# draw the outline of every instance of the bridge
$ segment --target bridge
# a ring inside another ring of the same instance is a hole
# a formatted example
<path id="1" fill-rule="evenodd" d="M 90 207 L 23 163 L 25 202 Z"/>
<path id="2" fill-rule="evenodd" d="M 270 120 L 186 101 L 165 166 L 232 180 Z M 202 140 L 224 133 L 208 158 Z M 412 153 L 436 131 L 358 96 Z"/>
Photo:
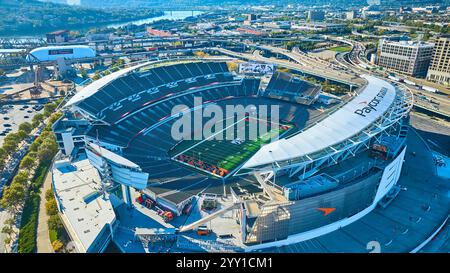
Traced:
<path id="1" fill-rule="evenodd" d="M 258 61 L 267 63 L 271 63 L 297 71 L 303 74 L 342 84 L 347 85 L 352 87 L 357 86 L 364 84 L 362 80 L 358 80 L 359 78 L 355 77 L 352 81 L 348 80 L 344 80 L 338 75 L 334 74 L 334 75 L 325 70 L 321 69 L 317 69 L 313 67 L 305 65 L 302 65 L 302 63 L 296 63 L 285 60 L 276 59 L 272 58 L 266 58 L 259 55 L 244 53 L 240 53 L 225 49 L 215 47 L 217 48 L 209 48 L 222 53 L 226 55 L 232 56 L 237 58 L 242 59 L 253 61 Z"/>

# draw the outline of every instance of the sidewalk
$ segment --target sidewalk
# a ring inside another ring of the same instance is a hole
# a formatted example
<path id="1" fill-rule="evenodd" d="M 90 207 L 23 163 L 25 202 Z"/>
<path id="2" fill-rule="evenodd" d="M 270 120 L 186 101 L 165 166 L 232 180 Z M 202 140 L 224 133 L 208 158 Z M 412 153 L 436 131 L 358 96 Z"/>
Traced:
<path id="1" fill-rule="evenodd" d="M 49 217 L 47 216 L 45 204 L 46 202 L 45 195 L 46 191 L 51 188 L 51 172 L 49 171 L 47 175 L 40 193 L 40 204 L 38 221 L 37 234 L 37 253 L 53 253 L 54 251 L 52 247 L 49 235 L 48 225 L 47 222 Z"/>

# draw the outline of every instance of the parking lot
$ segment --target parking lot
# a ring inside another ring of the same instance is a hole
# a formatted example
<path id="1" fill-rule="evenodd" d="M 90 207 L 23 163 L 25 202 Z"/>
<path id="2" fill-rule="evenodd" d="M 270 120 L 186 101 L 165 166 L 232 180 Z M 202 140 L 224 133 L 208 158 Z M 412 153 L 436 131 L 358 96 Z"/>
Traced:
<path id="1" fill-rule="evenodd" d="M 3 140 L 8 133 L 13 132 L 17 132 L 20 124 L 26 122 L 31 122 L 33 117 L 38 113 L 43 113 L 43 105 L 34 104 L 32 105 L 8 105 L 0 106 L 0 147 L 3 143 Z"/>

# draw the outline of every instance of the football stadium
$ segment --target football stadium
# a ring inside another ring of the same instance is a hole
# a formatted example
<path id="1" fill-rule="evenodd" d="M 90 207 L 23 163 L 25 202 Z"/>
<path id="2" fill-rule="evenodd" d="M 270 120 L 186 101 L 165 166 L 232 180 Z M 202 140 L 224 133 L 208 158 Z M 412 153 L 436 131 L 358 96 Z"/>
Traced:
<path id="1" fill-rule="evenodd" d="M 87 85 L 66 103 L 64 115 L 52 126 L 61 152 L 53 171 L 53 185 L 65 226 L 81 252 L 101 252 L 110 240 L 119 242 L 131 241 L 120 249 L 125 252 L 158 252 L 181 251 L 236 252 L 257 251 L 304 241 L 332 232 L 361 219 L 377 206 L 386 206 L 400 191 L 397 184 L 404 160 L 408 133 L 408 114 L 412 106 L 412 95 L 379 78 L 361 74 L 366 83 L 336 102 L 325 104 L 317 101 L 322 88 L 290 73 L 273 70 L 265 83 L 262 76 L 237 73 L 229 70 L 229 59 L 211 58 L 186 58 L 177 60 L 145 62 L 116 71 Z M 245 108 L 245 115 L 233 115 L 211 121 L 211 116 L 205 115 L 206 109 L 226 109 L 230 105 Z M 193 120 L 182 126 L 193 128 L 180 139 L 173 138 L 173 130 L 183 117 L 198 113 L 202 113 L 199 127 Z M 79 190 L 63 186 L 69 180 L 79 181 Z M 95 217 L 88 214 L 91 210 L 97 212 Z M 181 105 L 179 112 L 172 110 Z M 88 184 L 90 189 L 80 190 Z"/>

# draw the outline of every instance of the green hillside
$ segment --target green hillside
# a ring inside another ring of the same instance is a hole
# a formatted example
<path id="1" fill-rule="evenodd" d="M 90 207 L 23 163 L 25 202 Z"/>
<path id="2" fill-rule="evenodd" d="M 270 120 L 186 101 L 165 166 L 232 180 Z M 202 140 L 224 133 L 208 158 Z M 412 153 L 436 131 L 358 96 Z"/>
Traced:
<path id="1" fill-rule="evenodd" d="M 77 30 L 111 23 L 122 22 L 138 19 L 147 18 L 161 15 L 162 13 L 149 8 L 131 9 L 126 8 L 116 9 L 99 9 L 87 8 L 51 3 L 47 3 L 31 0 L 0 0 L 0 36 L 13 35 L 34 35 L 56 30 L 61 29 L 66 29 Z"/>

